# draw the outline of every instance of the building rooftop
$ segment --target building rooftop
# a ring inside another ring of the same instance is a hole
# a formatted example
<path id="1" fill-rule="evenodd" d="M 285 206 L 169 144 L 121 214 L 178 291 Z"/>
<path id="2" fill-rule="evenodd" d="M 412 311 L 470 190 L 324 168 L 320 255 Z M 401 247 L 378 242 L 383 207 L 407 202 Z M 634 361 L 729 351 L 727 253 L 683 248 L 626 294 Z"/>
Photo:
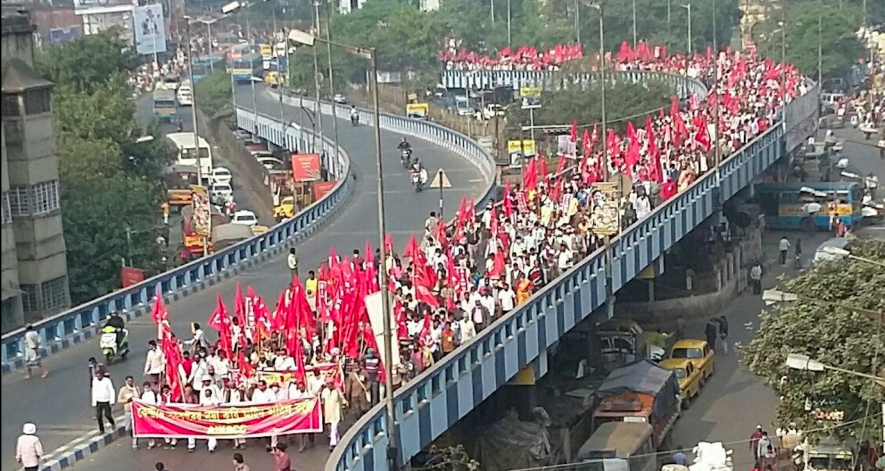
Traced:
<path id="1" fill-rule="evenodd" d="M 4 3 L 0 9 L 0 13 L 2 13 L 2 26 L 0 26 L 0 30 L 3 36 L 14 34 L 31 33 L 35 30 L 36 26 L 32 23 L 30 14 L 25 5 L 14 3 Z"/>
<path id="2" fill-rule="evenodd" d="M 29 65 L 24 61 L 18 58 L 13 58 L 3 63 L 2 78 L 2 93 L 20 93 L 29 89 L 42 88 L 52 86 L 53 83 L 43 78 Z"/>

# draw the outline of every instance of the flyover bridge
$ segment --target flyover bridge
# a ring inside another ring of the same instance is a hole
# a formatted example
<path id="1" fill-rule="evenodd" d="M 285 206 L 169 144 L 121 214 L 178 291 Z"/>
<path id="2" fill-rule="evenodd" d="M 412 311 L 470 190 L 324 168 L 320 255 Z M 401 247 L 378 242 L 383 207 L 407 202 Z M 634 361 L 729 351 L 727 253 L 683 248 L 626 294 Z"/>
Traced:
<path id="1" fill-rule="evenodd" d="M 613 239 L 609 249 L 598 250 L 530 298 L 527 302 L 504 316 L 395 393 L 394 406 L 397 442 L 390 447 L 388 432 L 390 426 L 383 402 L 374 407 L 347 432 L 326 463 L 325 471 L 371 471 L 388 469 L 388 450 L 392 449 L 397 463 L 404 464 L 476 407 L 524 367 L 532 363 L 538 376 L 546 374 L 548 348 L 570 329 L 605 303 L 608 293 L 615 293 L 655 260 L 779 159 L 794 149 L 816 131 L 819 87 L 810 82 L 810 91 L 787 106 L 782 112 L 778 123 L 734 154 L 723 159 L 718 168 L 707 172 L 685 191 L 675 196 Z M 447 70 L 442 82 L 452 87 L 476 87 L 497 83 L 519 86 L 537 86 L 553 75 L 546 72 L 504 71 L 463 73 Z M 634 72 L 625 72 L 627 81 L 663 77 L 670 74 Z M 586 78 L 558 74 L 554 86 L 582 83 Z M 700 83 L 687 84 L 685 77 L 669 76 L 679 90 L 695 89 Z M 606 259 L 611 260 L 610 270 L 606 266 Z"/>

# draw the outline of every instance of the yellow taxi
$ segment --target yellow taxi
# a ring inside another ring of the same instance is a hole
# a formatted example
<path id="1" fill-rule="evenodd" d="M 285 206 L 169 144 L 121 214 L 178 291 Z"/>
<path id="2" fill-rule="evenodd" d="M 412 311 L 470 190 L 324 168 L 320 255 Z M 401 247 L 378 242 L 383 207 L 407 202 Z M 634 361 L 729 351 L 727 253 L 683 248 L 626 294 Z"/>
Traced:
<path id="1" fill-rule="evenodd" d="M 294 196 L 287 196 L 282 198 L 279 204 L 274 209 L 274 217 L 277 222 L 293 217 L 298 212 Z"/>
<path id="2" fill-rule="evenodd" d="M 696 368 L 689 359 L 665 359 L 660 362 L 660 367 L 673 371 L 677 378 L 683 407 L 687 409 L 690 405 L 690 400 L 694 397 L 698 395 L 703 384 L 704 379 L 701 374 L 700 370 Z"/>
<path id="3" fill-rule="evenodd" d="M 683 339 L 676 342 L 671 349 L 669 359 L 686 359 L 690 361 L 695 368 L 699 370 L 703 378 L 709 378 L 714 373 L 714 351 L 705 340 L 695 339 Z"/>

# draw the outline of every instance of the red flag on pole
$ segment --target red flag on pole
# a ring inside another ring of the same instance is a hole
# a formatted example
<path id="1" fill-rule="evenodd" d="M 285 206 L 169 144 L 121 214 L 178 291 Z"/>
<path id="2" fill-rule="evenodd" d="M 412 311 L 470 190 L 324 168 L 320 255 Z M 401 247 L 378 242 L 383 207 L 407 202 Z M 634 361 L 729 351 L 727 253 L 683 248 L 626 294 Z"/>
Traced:
<path id="1" fill-rule="evenodd" d="M 537 181 L 538 179 L 536 162 L 537 158 L 533 158 L 528 160 L 523 177 L 523 186 L 527 192 L 528 191 L 535 190 L 537 187 Z"/>
<path id="2" fill-rule="evenodd" d="M 245 301 L 242 292 L 241 285 L 237 282 L 234 304 L 235 315 L 237 318 L 243 335 L 240 338 L 243 346 L 245 346 L 245 340 L 247 335 L 249 335 L 248 339 L 254 341 L 250 334 L 254 331 L 255 326 L 251 326 L 247 324 Z"/>
<path id="3" fill-rule="evenodd" d="M 217 293 L 217 304 L 215 312 L 211 315 L 208 321 L 208 325 L 218 331 L 222 347 L 227 355 L 227 358 L 233 358 L 233 353 L 231 335 L 231 320 L 227 312 L 220 293 Z"/>
<path id="4" fill-rule="evenodd" d="M 411 235 L 409 240 L 406 246 L 403 251 L 402 256 L 404 258 L 415 258 L 420 249 L 414 235 Z"/>
<path id="5" fill-rule="evenodd" d="M 503 205 L 505 217 L 510 218 L 512 213 L 512 203 L 510 197 L 510 182 L 508 179 L 505 183 L 503 194 Z"/>

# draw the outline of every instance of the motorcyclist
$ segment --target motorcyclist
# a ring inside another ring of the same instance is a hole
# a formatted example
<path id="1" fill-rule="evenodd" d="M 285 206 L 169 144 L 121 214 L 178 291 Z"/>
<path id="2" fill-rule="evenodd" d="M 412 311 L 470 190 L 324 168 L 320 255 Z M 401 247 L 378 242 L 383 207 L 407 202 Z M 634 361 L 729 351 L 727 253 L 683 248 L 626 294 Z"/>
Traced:
<path id="1" fill-rule="evenodd" d="M 428 174 L 426 168 L 422 167 L 419 172 L 419 180 L 422 187 L 423 187 L 427 184 L 428 178 Z"/>
<path id="2" fill-rule="evenodd" d="M 398 144 L 397 149 L 403 151 L 401 150 L 411 151 L 411 146 L 409 142 L 407 140 L 405 136 L 403 136 L 400 143 Z"/>
<path id="3" fill-rule="evenodd" d="M 358 122 L 359 118 L 358 110 L 356 109 L 355 105 L 352 105 L 350 111 L 350 117 L 351 121 L 355 123 Z"/>
<path id="4" fill-rule="evenodd" d="M 419 173 L 422 169 L 422 167 L 420 161 L 416 157 L 412 165 L 412 173 Z"/>
<path id="5" fill-rule="evenodd" d="M 110 316 L 105 323 L 104 327 L 110 327 L 114 328 L 116 343 L 118 348 L 121 346 L 123 337 L 123 332 L 125 328 L 125 322 L 121 316 L 120 316 L 118 311 L 113 311 Z"/>

